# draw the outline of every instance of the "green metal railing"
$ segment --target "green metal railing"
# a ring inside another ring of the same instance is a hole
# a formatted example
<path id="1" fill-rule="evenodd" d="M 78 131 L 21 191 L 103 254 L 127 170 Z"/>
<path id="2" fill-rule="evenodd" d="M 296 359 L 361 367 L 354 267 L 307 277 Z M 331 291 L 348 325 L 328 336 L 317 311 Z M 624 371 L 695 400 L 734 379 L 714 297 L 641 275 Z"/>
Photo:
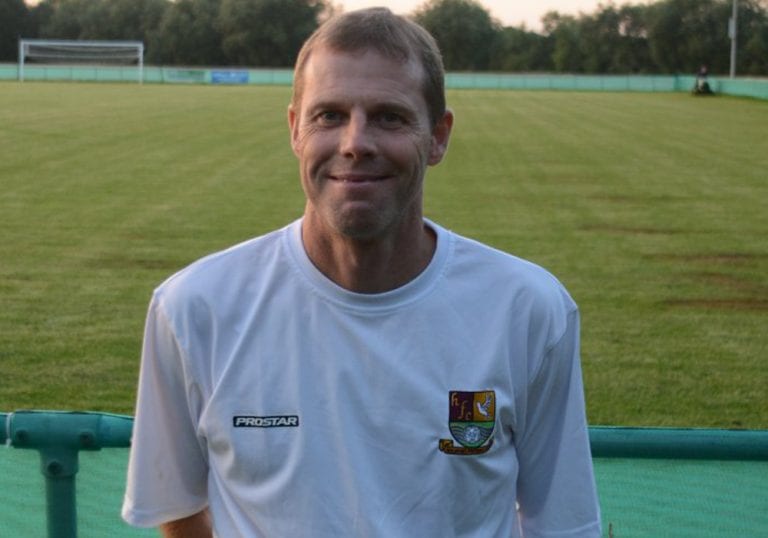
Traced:
<path id="1" fill-rule="evenodd" d="M 132 417 L 99 413 L 43 411 L 19 411 L 9 414 L 0 414 L 0 424 L 4 425 L 0 434 L 0 442 L 19 449 L 34 449 L 40 453 L 40 469 L 45 479 L 48 538 L 73 538 L 77 536 L 77 516 L 75 479 L 79 469 L 79 452 L 100 450 L 106 447 L 129 447 L 133 421 Z"/>
<path id="2" fill-rule="evenodd" d="M 590 427 L 590 441 L 593 458 L 636 458 L 704 460 L 768 461 L 768 430 L 679 429 L 663 428 Z"/>
<path id="3" fill-rule="evenodd" d="M 79 470 L 79 451 L 97 451 L 105 448 L 130 446 L 133 418 L 129 416 L 84 412 L 38 411 L 17 411 L 12 413 L 0 413 L 0 443 L 18 449 L 30 449 L 39 451 L 40 467 L 45 483 L 47 534 L 49 538 L 75 538 L 77 534 L 76 476 Z M 593 457 L 605 461 L 619 461 L 623 459 L 650 458 L 673 460 L 768 461 L 768 431 L 738 430 L 601 427 L 591 427 L 589 432 Z"/>

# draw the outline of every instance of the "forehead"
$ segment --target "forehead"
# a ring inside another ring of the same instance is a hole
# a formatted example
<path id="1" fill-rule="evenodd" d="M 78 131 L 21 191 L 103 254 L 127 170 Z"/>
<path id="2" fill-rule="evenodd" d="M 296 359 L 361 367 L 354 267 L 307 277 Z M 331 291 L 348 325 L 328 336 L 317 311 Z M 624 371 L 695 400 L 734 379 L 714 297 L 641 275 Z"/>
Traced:
<path id="1" fill-rule="evenodd" d="M 366 50 L 358 52 L 344 52 L 322 47 L 313 51 L 304 67 L 301 109 L 318 102 L 354 100 L 364 100 L 368 102 L 387 101 L 392 100 L 409 102 L 412 107 L 426 110 L 426 104 L 423 93 L 425 73 L 421 65 L 413 59 L 402 61 L 385 56 L 374 50 Z"/>

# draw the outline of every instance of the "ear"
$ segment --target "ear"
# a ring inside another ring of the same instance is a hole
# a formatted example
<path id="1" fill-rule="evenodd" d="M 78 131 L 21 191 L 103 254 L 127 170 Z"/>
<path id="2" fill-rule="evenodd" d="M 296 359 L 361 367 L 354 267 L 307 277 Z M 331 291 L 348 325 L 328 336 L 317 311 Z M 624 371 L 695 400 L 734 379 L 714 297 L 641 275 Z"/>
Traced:
<path id="1" fill-rule="evenodd" d="M 447 150 L 449 140 L 453 124 L 454 118 L 452 111 L 446 110 L 443 116 L 437 122 L 432 131 L 432 135 L 431 144 L 428 162 L 429 165 L 435 165 L 441 162 Z"/>
<path id="2" fill-rule="evenodd" d="M 291 103 L 288 107 L 287 116 L 290 134 L 291 144 L 292 150 L 298 158 L 300 153 L 298 138 L 298 132 L 299 114 Z"/>

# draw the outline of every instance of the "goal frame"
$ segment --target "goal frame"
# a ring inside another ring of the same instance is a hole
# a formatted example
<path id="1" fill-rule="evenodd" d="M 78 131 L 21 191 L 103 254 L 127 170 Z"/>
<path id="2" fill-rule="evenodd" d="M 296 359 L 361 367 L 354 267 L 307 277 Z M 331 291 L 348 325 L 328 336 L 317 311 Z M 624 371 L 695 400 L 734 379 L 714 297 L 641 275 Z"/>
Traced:
<path id="1" fill-rule="evenodd" d="M 136 51 L 138 82 L 142 85 L 144 78 L 144 44 L 140 41 L 110 40 L 79 40 L 19 38 L 18 55 L 18 75 L 19 81 L 24 81 L 24 70 L 26 62 L 27 54 L 31 45 L 55 47 L 60 47 L 90 49 L 101 48 L 118 47 L 129 50 L 132 49 Z M 74 57 L 71 62 L 72 65 L 82 64 Z"/>

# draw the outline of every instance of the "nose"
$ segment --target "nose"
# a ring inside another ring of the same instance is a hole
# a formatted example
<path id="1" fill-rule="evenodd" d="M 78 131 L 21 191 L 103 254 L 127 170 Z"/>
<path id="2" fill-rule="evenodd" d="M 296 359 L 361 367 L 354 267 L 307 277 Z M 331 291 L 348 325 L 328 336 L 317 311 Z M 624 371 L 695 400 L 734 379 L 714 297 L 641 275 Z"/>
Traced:
<path id="1" fill-rule="evenodd" d="M 362 111 L 356 111 L 351 113 L 346 124 L 344 126 L 341 138 L 339 150 L 342 155 L 346 158 L 357 160 L 368 158 L 374 155 L 376 151 L 376 147 L 373 133 L 365 115 Z"/>

